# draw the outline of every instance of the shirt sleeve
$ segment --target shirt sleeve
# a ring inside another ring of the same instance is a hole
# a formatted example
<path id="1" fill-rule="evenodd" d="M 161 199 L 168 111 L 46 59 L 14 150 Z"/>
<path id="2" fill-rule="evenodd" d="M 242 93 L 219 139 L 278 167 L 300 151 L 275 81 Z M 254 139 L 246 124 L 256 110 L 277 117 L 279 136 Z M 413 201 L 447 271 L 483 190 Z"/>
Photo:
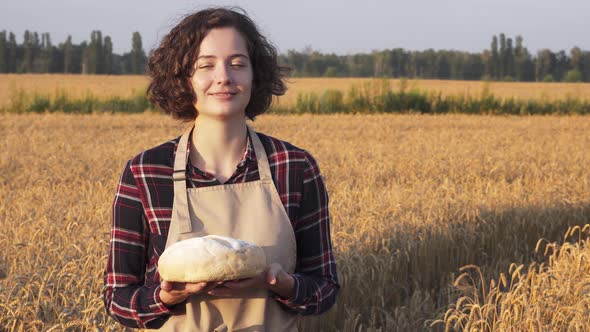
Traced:
<path id="1" fill-rule="evenodd" d="M 316 161 L 310 154 L 305 152 L 306 165 L 303 178 L 303 193 L 298 213 L 298 217 L 294 228 L 297 246 L 297 262 L 296 271 L 292 275 L 295 280 L 295 294 L 293 298 L 287 299 L 276 296 L 277 300 L 289 309 L 303 315 L 320 314 L 328 310 L 335 302 L 339 287 L 335 260 L 333 254 L 330 235 L 330 219 L 328 205 L 328 196 L 324 181 Z"/>
<path id="2" fill-rule="evenodd" d="M 131 168 L 131 161 L 129 161 L 124 170 L 118 185 L 112 208 L 112 225 L 110 237 L 109 252 L 104 275 L 104 283 L 103 298 L 106 311 L 114 319 L 125 326 L 143 328 L 156 328 L 161 326 L 167 319 L 171 311 L 165 306 L 159 297 L 160 284 L 158 283 L 146 286 L 144 279 L 147 261 L 147 244 L 149 236 L 146 232 L 146 220 L 139 190 Z"/>

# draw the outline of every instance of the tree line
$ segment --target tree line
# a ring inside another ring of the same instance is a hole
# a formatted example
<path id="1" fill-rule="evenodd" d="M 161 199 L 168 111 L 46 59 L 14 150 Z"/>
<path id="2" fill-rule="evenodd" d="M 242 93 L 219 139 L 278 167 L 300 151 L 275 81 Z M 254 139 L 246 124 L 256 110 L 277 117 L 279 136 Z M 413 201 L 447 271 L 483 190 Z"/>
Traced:
<path id="1" fill-rule="evenodd" d="M 522 36 L 518 36 L 514 39 L 501 35 L 492 37 L 490 48 L 478 53 L 450 50 L 437 50 L 411 51 L 400 48 L 348 55 L 323 54 L 308 47 L 302 51 L 289 50 L 286 54 L 281 55 L 281 62 L 293 68 L 293 76 L 312 77 L 378 77 L 471 80 L 536 81 L 590 81 L 590 51 L 584 51 L 577 47 L 573 47 L 568 54 L 563 50 L 556 52 L 546 49 L 539 50 L 536 54 L 531 54 L 524 45 Z"/>
<path id="2" fill-rule="evenodd" d="M 549 49 L 541 49 L 533 55 L 524 45 L 522 36 L 517 36 L 513 39 L 502 34 L 492 37 L 489 49 L 474 53 L 454 50 L 434 50 L 412 51 L 399 48 L 347 55 L 325 54 L 314 50 L 308 47 L 302 51 L 290 50 L 285 54 L 280 54 L 280 62 L 292 68 L 292 75 L 302 77 L 375 77 L 476 80 L 531 81 L 590 81 L 590 52 L 574 47 L 567 53 L 563 50 L 556 52 Z M 113 53 L 112 39 L 108 36 L 103 36 L 99 29 L 91 32 L 89 41 L 73 44 L 70 35 L 66 41 L 57 45 L 53 45 L 49 34 L 25 31 L 22 43 L 18 44 L 14 33 L 0 30 L 0 73 L 72 73 L 95 74 L 144 74 L 147 58 L 142 46 L 142 40 L 139 32 L 134 32 L 131 39 L 131 51 L 121 55 Z"/>
<path id="3" fill-rule="evenodd" d="M 131 40 L 132 50 L 121 55 L 113 53 L 113 45 L 110 36 L 103 36 L 100 30 L 91 31 L 90 41 L 84 41 L 79 44 L 74 44 L 70 35 L 64 42 L 57 45 L 52 44 L 49 32 L 40 34 L 26 30 L 21 44 L 17 43 L 15 34 L 12 32 L 0 31 L 0 73 L 70 73 L 93 74 L 144 74 L 147 58 L 142 46 L 142 39 L 139 32 L 133 32 Z"/>

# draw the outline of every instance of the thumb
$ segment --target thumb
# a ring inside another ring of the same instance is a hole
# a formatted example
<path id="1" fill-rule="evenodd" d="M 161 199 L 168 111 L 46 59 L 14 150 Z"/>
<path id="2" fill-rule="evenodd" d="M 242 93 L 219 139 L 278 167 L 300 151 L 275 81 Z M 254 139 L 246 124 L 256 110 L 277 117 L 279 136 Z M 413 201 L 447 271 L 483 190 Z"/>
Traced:
<path id="1" fill-rule="evenodd" d="M 276 285 L 278 281 L 278 278 L 280 274 L 283 270 L 281 265 L 277 263 L 273 263 L 269 268 L 267 274 L 267 283 L 271 285 Z"/>

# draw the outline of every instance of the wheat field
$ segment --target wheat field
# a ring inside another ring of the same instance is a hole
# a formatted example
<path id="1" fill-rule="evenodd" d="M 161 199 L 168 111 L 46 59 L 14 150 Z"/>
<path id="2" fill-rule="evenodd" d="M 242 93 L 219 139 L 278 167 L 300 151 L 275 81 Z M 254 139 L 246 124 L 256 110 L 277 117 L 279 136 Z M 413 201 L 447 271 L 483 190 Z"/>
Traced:
<path id="1" fill-rule="evenodd" d="M 549 116 L 521 117 L 451 115 L 439 116 L 401 115 L 307 115 L 293 116 L 262 115 L 252 124 L 256 130 L 284 139 L 310 151 L 318 161 L 329 191 L 333 241 L 342 288 L 335 307 L 320 318 L 307 318 L 300 321 L 301 331 L 404 331 L 443 330 L 445 324 L 431 324 L 447 315 L 462 318 L 463 306 L 450 314 L 446 311 L 463 294 L 452 284 L 461 274 L 460 267 L 471 264 L 478 266 L 486 281 L 508 271 L 511 264 L 528 264 L 540 259 L 535 250 L 540 237 L 551 243 L 562 239 L 568 227 L 590 222 L 590 154 L 590 118 Z M 131 115 L 0 114 L 0 243 L 0 329 L 4 331 L 118 331 L 123 329 L 107 316 L 102 304 L 102 277 L 108 246 L 111 204 L 124 162 L 143 150 L 179 135 L 184 125 L 162 115 L 147 113 Z"/>
<path id="2" fill-rule="evenodd" d="M 466 266 L 460 269 L 464 272 L 455 281 L 454 286 L 461 291 L 462 295 L 446 312 L 444 318 L 436 322 L 445 325 L 445 331 L 479 331 L 483 332 L 502 331 L 587 331 L 590 327 L 590 223 L 583 227 L 575 226 L 569 228 L 564 237 L 564 243 L 547 243 L 540 239 L 534 252 L 542 254 L 546 260 L 540 263 L 532 262 L 527 268 L 523 265 L 511 264 L 507 274 L 501 273 L 497 281 L 492 279 L 487 287 L 479 268 L 475 266 Z"/>
<path id="3" fill-rule="evenodd" d="M 64 92 L 75 98 L 81 98 L 87 95 L 92 95 L 99 98 L 106 98 L 116 96 L 126 98 L 145 91 L 148 81 L 146 76 L 74 75 L 46 74 L 0 74 L 0 108 L 8 105 L 11 97 L 15 96 L 18 91 L 25 91 L 31 94 L 37 94 L 55 96 L 59 92 Z M 534 83 L 466 81 L 424 80 L 404 80 L 405 88 L 430 93 L 439 93 L 443 96 L 453 95 L 480 96 L 484 91 L 488 91 L 501 98 L 516 98 L 542 100 L 550 100 L 570 98 L 586 100 L 590 99 L 590 83 Z M 320 94 L 327 89 L 339 90 L 346 94 L 352 85 L 375 80 L 366 78 L 290 78 L 288 82 L 288 92 L 277 100 L 280 106 L 293 106 L 299 93 L 314 92 Z M 396 79 L 391 79 L 391 87 L 396 90 L 401 88 L 403 80 Z"/>

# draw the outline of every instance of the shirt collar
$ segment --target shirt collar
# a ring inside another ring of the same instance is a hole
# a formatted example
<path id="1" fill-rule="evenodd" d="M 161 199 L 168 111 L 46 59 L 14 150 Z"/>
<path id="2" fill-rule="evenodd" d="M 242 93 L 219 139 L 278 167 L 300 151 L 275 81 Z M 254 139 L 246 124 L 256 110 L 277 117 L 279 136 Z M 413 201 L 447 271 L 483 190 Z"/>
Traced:
<path id="1" fill-rule="evenodd" d="M 242 167 L 246 165 L 247 163 L 252 162 L 257 162 L 257 159 L 255 154 L 254 147 L 250 133 L 248 130 L 247 135 L 247 144 L 246 149 L 241 159 L 238 164 L 238 167 Z M 189 154 L 190 148 L 191 140 L 189 139 L 187 143 L 187 155 Z M 187 157 L 187 164 L 190 166 L 188 167 L 192 166 L 189 159 Z M 192 137 L 192 133 L 191 131 L 191 135 Z"/>

